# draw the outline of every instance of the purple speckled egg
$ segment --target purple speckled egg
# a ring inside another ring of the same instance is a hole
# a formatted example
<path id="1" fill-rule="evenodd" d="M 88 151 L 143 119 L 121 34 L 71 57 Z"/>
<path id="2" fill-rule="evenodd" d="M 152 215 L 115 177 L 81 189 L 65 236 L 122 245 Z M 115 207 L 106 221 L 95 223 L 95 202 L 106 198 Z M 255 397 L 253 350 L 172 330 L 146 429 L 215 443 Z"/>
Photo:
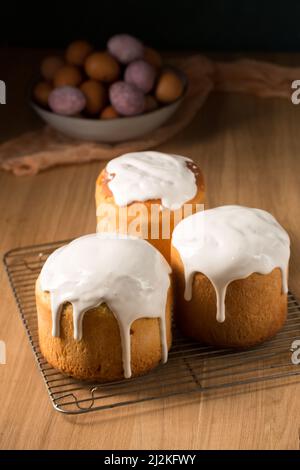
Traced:
<path id="1" fill-rule="evenodd" d="M 131 116 L 141 114 L 144 110 L 145 105 L 144 96 L 143 92 L 135 86 L 131 84 L 124 81 L 118 81 L 111 85 L 109 89 L 109 96 L 111 103 L 118 113 L 125 116 Z"/>
<path id="2" fill-rule="evenodd" d="M 54 89 L 50 94 L 48 99 L 48 103 L 51 110 L 57 114 L 69 116 L 74 115 L 82 111 L 86 104 L 86 99 L 83 93 L 77 88 L 70 86 L 63 86 Z"/>
<path id="3" fill-rule="evenodd" d="M 141 41 L 134 37 L 130 35 L 124 34 L 120 34 L 112 36 L 108 41 L 107 46 L 108 50 L 112 56 L 114 56 L 120 63 L 127 64 L 135 60 L 142 58 L 144 53 L 144 47 Z"/>
<path id="4" fill-rule="evenodd" d="M 134 85 L 145 93 L 148 93 L 153 87 L 155 79 L 156 72 L 153 66 L 143 60 L 138 60 L 129 64 L 126 69 L 124 77 L 126 82 Z"/>

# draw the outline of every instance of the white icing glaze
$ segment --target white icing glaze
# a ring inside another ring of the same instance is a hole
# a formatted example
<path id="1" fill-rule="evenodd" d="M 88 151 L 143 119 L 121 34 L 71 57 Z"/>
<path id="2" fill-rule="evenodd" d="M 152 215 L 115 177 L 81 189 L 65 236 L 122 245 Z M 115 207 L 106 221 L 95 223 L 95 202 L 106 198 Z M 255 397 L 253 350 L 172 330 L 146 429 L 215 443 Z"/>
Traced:
<path id="1" fill-rule="evenodd" d="M 192 286 L 194 274 L 198 272 L 208 277 L 215 288 L 217 301 L 217 320 L 221 322 L 225 321 L 225 300 L 227 287 L 232 281 L 245 278 L 254 273 L 267 274 L 277 267 L 281 269 L 282 277 L 282 290 L 286 293 L 288 289 L 287 285 L 288 265 L 290 250 L 289 236 L 272 215 L 263 210 L 233 205 L 228 205 L 197 213 L 181 221 L 176 227 L 173 233 L 172 243 L 179 253 L 184 266 L 186 287 L 184 296 L 187 301 L 192 299 Z"/>
<path id="2" fill-rule="evenodd" d="M 162 353 L 162 361 L 166 363 L 168 354 L 165 320 L 165 313 L 168 289 L 170 284 L 170 267 L 162 255 L 151 245 L 144 240 L 117 234 L 94 234 L 81 237 L 62 247 L 51 254 L 42 268 L 40 279 L 41 290 L 50 292 L 52 315 L 52 336 L 60 336 L 60 317 L 64 303 L 71 302 L 73 309 L 74 338 L 79 341 L 82 337 L 82 328 L 83 318 L 86 311 L 105 302 L 113 312 L 118 322 L 121 338 L 124 374 L 126 378 L 131 377 L 130 326 L 135 320 L 141 318 L 160 318 Z"/>
<path id="3" fill-rule="evenodd" d="M 187 162 L 196 169 L 196 165 L 189 158 L 152 151 L 138 152 L 125 154 L 110 161 L 106 166 L 106 170 L 109 175 L 110 179 L 108 186 L 113 194 L 115 202 L 119 206 L 125 206 L 135 201 L 144 201 L 152 199 L 161 199 L 162 207 L 172 210 L 179 209 L 185 203 L 195 197 L 197 190 L 195 175 L 187 165 Z"/>

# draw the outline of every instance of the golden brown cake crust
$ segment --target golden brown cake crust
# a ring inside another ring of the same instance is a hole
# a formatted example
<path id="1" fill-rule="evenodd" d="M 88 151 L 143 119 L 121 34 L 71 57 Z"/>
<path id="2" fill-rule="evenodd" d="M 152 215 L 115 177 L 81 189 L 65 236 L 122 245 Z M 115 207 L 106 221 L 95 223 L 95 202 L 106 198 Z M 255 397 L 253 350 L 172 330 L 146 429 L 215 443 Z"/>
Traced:
<path id="1" fill-rule="evenodd" d="M 200 273 L 195 273 L 192 289 L 192 298 L 189 302 L 184 300 L 185 281 L 182 261 L 177 250 L 172 246 L 172 265 L 174 280 L 175 303 L 176 307 L 175 316 L 178 325 L 184 335 L 191 337 L 204 343 L 222 347 L 245 348 L 258 344 L 274 336 L 282 327 L 286 319 L 287 309 L 287 295 L 282 292 L 282 282 L 280 268 L 275 268 L 271 273 L 264 275 L 255 273 L 244 279 L 234 281 L 228 286 L 225 301 L 226 308 L 225 323 L 219 323 L 216 319 L 216 297 L 215 290 L 210 281 L 206 276 Z"/>
<path id="2" fill-rule="evenodd" d="M 102 204 L 108 204 L 113 206 L 118 218 L 119 208 L 115 203 L 113 195 L 108 186 L 109 179 L 105 168 L 99 175 L 96 182 L 96 192 L 95 190 L 96 208 L 97 208 Z M 201 170 L 194 163 L 193 166 L 187 165 L 195 174 L 197 189 L 197 193 L 193 199 L 186 203 L 192 205 L 192 213 L 196 213 L 196 205 L 204 203 L 204 179 Z M 162 253 L 169 262 L 170 260 L 170 244 L 173 228 L 174 230 L 174 221 L 171 215 L 170 234 L 170 238 L 168 239 L 164 238 L 152 239 L 150 229 L 148 225 L 146 229 L 148 233 L 147 241 L 150 243 Z M 146 208 L 148 215 L 148 220 L 150 220 L 151 210 L 151 205 L 161 205 L 161 199 L 154 199 L 142 202 L 137 201 L 130 204 L 127 207 L 127 215 L 128 225 L 136 218 L 130 215 L 128 211 L 132 211 L 131 213 L 135 212 L 136 207 L 138 212 L 138 205 L 142 204 Z M 159 221 L 159 229 L 161 234 L 162 228 L 162 218 L 160 212 Z M 97 215 L 97 216 L 97 223 L 104 219 Z M 119 231 L 119 227 L 117 223 L 116 230 Z"/>
<path id="3" fill-rule="evenodd" d="M 52 328 L 50 293 L 41 291 L 39 278 L 36 283 L 36 297 L 38 320 L 39 343 L 42 354 L 53 367 L 70 376 L 83 380 L 111 381 L 124 378 L 122 362 L 122 355 L 120 335 L 117 320 L 105 303 L 85 313 L 83 321 L 83 338 L 79 342 L 73 339 L 73 325 L 72 304 L 66 304 L 63 309 L 60 325 L 60 337 L 53 337 L 51 332 Z M 161 349 L 160 327 L 158 318 L 143 318 L 135 321 L 131 327 L 131 359 L 132 377 L 146 373 L 159 364 L 162 356 Z M 171 328 L 172 296 L 172 289 L 170 286 L 166 310 L 167 347 L 170 348 L 172 339 Z"/>

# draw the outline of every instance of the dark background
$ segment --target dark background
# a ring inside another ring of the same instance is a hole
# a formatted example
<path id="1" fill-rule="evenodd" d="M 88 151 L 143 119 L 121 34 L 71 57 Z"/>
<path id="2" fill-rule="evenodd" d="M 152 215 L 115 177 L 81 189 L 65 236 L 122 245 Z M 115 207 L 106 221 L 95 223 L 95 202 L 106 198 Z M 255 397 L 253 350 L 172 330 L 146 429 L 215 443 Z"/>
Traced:
<path id="1" fill-rule="evenodd" d="M 93 2 L 86 0 L 67 2 L 42 1 L 31 3 L 26 1 L 7 0 L 0 2 L 0 46 L 54 47 L 64 47 L 71 39 L 88 38 L 99 47 L 103 47 L 108 37 L 116 32 L 127 32 L 135 35 L 154 47 L 170 50 L 175 49 L 198 49 L 208 51 L 296 51 L 300 50 L 300 0 L 277 1 L 259 0 L 198 0 L 148 1 L 138 0 L 120 1 L 110 0 Z"/>

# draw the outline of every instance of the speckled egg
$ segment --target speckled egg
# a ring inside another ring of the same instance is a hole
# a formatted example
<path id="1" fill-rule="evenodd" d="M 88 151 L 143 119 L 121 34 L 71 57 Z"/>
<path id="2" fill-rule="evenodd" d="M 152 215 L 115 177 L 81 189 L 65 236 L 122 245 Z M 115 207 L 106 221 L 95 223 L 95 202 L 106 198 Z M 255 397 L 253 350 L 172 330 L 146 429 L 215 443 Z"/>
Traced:
<path id="1" fill-rule="evenodd" d="M 145 103 L 144 102 L 144 95 L 142 91 L 135 86 L 131 84 L 124 81 L 118 81 L 111 85 L 109 91 L 109 96 L 111 103 L 118 113 L 125 116 L 131 116 L 141 114 L 144 110 Z"/>
<path id="2" fill-rule="evenodd" d="M 48 82 L 44 81 L 42 82 L 37 83 L 33 90 L 33 96 L 36 102 L 42 106 L 48 106 L 48 99 L 51 92 L 53 88 Z"/>
<path id="3" fill-rule="evenodd" d="M 85 112 L 91 115 L 98 114 L 104 107 L 106 103 L 107 98 L 107 94 L 105 88 L 102 83 L 98 82 L 94 80 L 87 80 L 80 86 L 80 90 L 82 91 L 85 96 L 86 100 Z"/>
<path id="4" fill-rule="evenodd" d="M 82 40 L 78 40 L 73 42 L 67 47 L 65 55 L 66 59 L 67 62 L 72 65 L 81 66 L 83 65 L 88 55 L 92 52 L 93 48 L 93 47 L 88 41 Z"/>
<path id="5" fill-rule="evenodd" d="M 132 62 L 127 66 L 124 77 L 126 82 L 134 85 L 138 88 L 145 93 L 148 93 L 153 87 L 156 75 L 156 71 L 154 67 L 148 63 L 143 60 L 138 60 L 133 62 Z"/>
<path id="6" fill-rule="evenodd" d="M 126 34 L 119 34 L 111 37 L 107 44 L 108 51 L 120 62 L 124 64 L 127 64 L 135 60 L 142 58 L 144 53 L 144 46 L 140 40 L 130 35 Z"/>
<path id="7" fill-rule="evenodd" d="M 117 112 L 114 107 L 110 105 L 104 108 L 100 115 L 100 119 L 112 119 L 120 117 L 120 116 Z"/>
<path id="8" fill-rule="evenodd" d="M 80 84 L 82 80 L 82 76 L 80 70 L 76 66 L 70 65 L 65 65 L 58 70 L 55 75 L 54 78 L 53 82 L 55 87 L 68 86 L 72 86 L 76 87 Z"/>
<path id="9" fill-rule="evenodd" d="M 47 80 L 52 81 L 56 73 L 64 64 L 64 62 L 62 58 L 58 56 L 48 56 L 41 62 L 40 71 L 42 76 Z"/>
<path id="10" fill-rule="evenodd" d="M 183 92 L 184 86 L 182 81 L 180 77 L 174 72 L 170 70 L 163 72 L 159 78 L 156 85 L 155 96 L 158 101 L 165 104 L 173 102 L 181 96 Z"/>
<path id="11" fill-rule="evenodd" d="M 105 52 L 95 52 L 88 56 L 85 62 L 85 71 L 89 77 L 95 80 L 99 80 L 105 82 L 110 82 L 114 81 L 118 78 L 120 71 L 119 65 L 115 59 L 109 54 Z"/>
<path id="12" fill-rule="evenodd" d="M 86 104 L 86 99 L 83 93 L 77 88 L 69 86 L 65 86 L 54 89 L 50 94 L 48 101 L 49 106 L 53 112 L 62 115 L 71 116 L 81 112 L 84 108 Z"/>

